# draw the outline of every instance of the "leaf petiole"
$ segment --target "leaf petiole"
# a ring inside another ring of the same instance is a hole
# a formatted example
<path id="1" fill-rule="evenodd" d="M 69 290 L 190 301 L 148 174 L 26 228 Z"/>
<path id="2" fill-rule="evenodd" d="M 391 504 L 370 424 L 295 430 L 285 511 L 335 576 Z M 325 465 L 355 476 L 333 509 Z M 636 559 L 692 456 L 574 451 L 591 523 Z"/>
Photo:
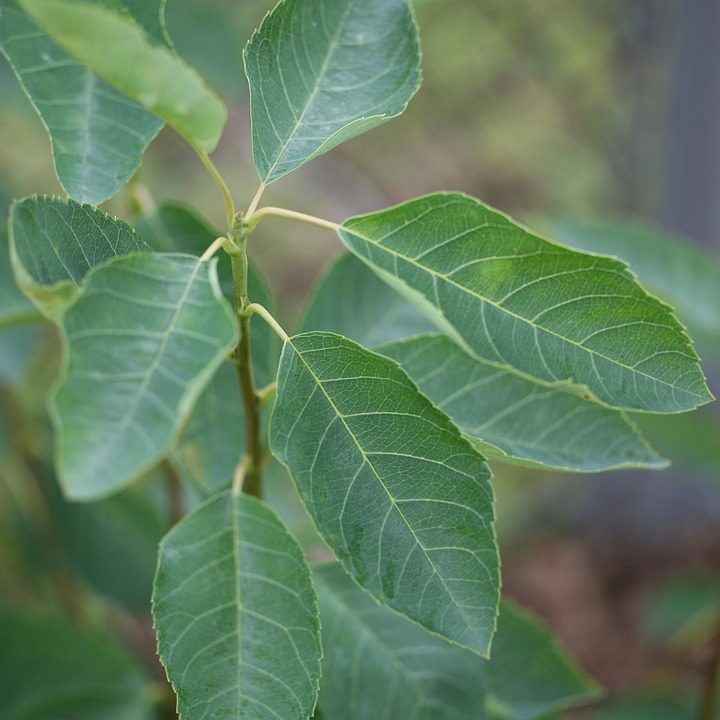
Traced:
<path id="1" fill-rule="evenodd" d="M 275 217 L 289 219 L 335 231 L 341 226 L 334 222 L 302 213 L 282 208 L 270 207 L 264 207 L 248 215 L 244 222 L 248 234 L 252 232 L 259 223 L 264 219 L 268 217 Z"/>
<path id="2" fill-rule="evenodd" d="M 267 309 L 258 303 L 250 303 L 240 314 L 245 317 L 249 317 L 253 314 L 259 315 L 285 343 L 289 338 L 287 334 Z"/>

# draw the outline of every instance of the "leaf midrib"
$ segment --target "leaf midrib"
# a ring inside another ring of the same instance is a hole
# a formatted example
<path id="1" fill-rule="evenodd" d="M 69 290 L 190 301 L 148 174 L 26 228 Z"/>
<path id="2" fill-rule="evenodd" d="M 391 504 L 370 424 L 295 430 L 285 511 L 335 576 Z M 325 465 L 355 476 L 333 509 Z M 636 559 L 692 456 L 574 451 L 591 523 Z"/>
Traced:
<path id="1" fill-rule="evenodd" d="M 337 31 L 328 45 L 328 50 L 319 71 L 316 76 L 314 86 L 311 91 L 303 109 L 297 121 L 289 134 L 287 139 L 278 152 L 273 163 L 266 173 L 263 181 L 267 183 L 272 176 L 285 152 L 290 144 L 294 139 L 301 126 L 303 121 L 319 90 L 323 78 L 326 72 L 330 61 L 337 47 L 338 40 L 344 29 L 345 25 L 353 7 L 354 0 L 350 0 L 341 21 L 338 25 Z"/>
<path id="2" fill-rule="evenodd" d="M 395 501 L 381 477 L 363 448 L 345 420 L 344 416 L 326 391 L 319 377 L 315 374 L 310 366 L 295 346 L 290 338 L 287 342 L 292 346 L 295 353 L 302 362 L 320 389 L 338 418 L 342 423 L 358 449 L 364 461 L 372 471 L 381 487 L 382 487 L 393 507 L 396 511 L 421 550 L 433 572 L 439 579 L 448 596 L 458 610 L 468 630 L 474 634 L 474 630 L 466 618 L 464 609 L 458 603 L 428 554 L 426 549 L 420 541 L 403 513 Z"/>
<path id="3" fill-rule="evenodd" d="M 622 362 L 563 336 L 548 328 L 538 325 L 506 308 L 494 301 L 481 295 L 458 283 L 447 276 L 424 265 L 404 254 L 363 235 L 350 227 L 343 225 L 339 228 L 354 235 L 361 240 L 393 256 L 402 260 L 433 277 L 453 286 L 483 303 L 490 305 L 532 328 L 535 331 L 539 330 L 560 340 L 576 347 L 589 354 L 614 364 L 623 369 L 665 386 L 673 391 L 679 391 L 687 394 L 703 402 L 708 401 L 705 397 L 691 390 L 673 385 L 661 379 L 638 370 Z M 406 281 L 397 272 L 393 275 L 407 285 Z M 499 363 L 500 367 L 513 369 L 513 366 Z M 437 309 L 447 318 L 443 310 L 438 305 Z M 683 353 L 678 353 L 689 359 L 695 359 Z M 475 356 L 475 351 L 468 345 L 468 349 Z M 424 294 L 425 301 L 431 302 Z"/>

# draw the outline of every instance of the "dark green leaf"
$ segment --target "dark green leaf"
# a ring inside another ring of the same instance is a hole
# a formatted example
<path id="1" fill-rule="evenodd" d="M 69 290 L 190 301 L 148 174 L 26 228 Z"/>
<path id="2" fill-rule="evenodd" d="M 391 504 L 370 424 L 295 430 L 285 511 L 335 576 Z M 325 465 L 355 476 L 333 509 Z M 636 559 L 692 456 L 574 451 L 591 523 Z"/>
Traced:
<path id="1" fill-rule="evenodd" d="M 718 258 L 693 245 L 692 241 L 671 235 L 660 229 L 632 221 L 568 221 L 548 221 L 551 232 L 558 240 L 581 250 L 614 255 L 629 263 L 645 287 L 673 306 L 681 319 L 688 327 L 695 342 L 702 348 L 706 347 L 716 355 L 720 354 L 720 282 L 720 262 Z"/>
<path id="2" fill-rule="evenodd" d="M 11 209 L 10 224 L 10 247 L 14 270 L 19 285 L 47 317 L 56 320 L 77 294 L 80 283 L 89 270 L 117 256 L 149 249 L 135 231 L 125 223 L 89 206 L 52 198 L 34 196 L 14 203 Z"/>
<path id="3" fill-rule="evenodd" d="M 516 373 L 479 360 L 442 335 L 428 335 L 377 347 L 378 352 L 397 360 L 423 393 L 452 418 L 459 428 L 485 456 L 510 463 L 586 472 L 593 472 L 623 467 L 662 468 L 668 463 L 655 454 L 626 415 L 547 385 L 542 385 Z"/>
<path id="4" fill-rule="evenodd" d="M 433 331 L 435 327 L 430 321 L 400 295 L 394 291 L 363 263 L 350 253 L 346 253 L 333 262 L 317 284 L 305 310 L 300 326 L 302 332 L 317 330 L 335 332 L 350 338 L 367 347 Z"/>
<path id="5" fill-rule="evenodd" d="M 144 151 L 163 126 L 162 120 L 130 100 L 98 78 L 63 50 L 11 0 L 1 0 L 0 5 L 0 47 L 46 127 L 51 138 L 57 174 L 68 195 L 81 202 L 98 204 L 116 193 L 133 175 L 139 166 Z"/>
<path id="6" fill-rule="evenodd" d="M 0 693 L 0 716 L 5 720 L 150 720 L 155 717 L 152 707 L 152 691 L 142 672 L 123 654 L 103 637 L 88 633 L 57 619 L 32 617 L 3 611 L 0 615 L 0 673 L 2 689 Z"/>
<path id="7" fill-rule="evenodd" d="M 502 603 L 491 661 L 488 666 L 488 687 L 492 698 L 491 705 L 503 712 L 502 716 L 516 720 L 534 720 L 554 711 L 589 702 L 599 696 L 599 689 L 572 662 L 558 645 L 549 631 L 535 619 L 511 604 Z"/>
<path id="8" fill-rule="evenodd" d="M 184 720 L 197 720 L 210 717 L 251 717 L 257 720 L 304 720 L 311 715 L 317 696 L 321 658 L 317 604 L 309 570 L 298 544 L 273 512 L 254 497 L 227 492 L 215 496 L 195 510 L 168 534 L 161 545 L 153 604 L 161 660 L 178 695 L 179 713 Z"/>
<path id="9" fill-rule="evenodd" d="M 284 0 L 265 19 L 245 50 L 245 66 L 250 85 L 254 160 L 262 181 L 268 184 L 291 172 L 311 159 L 401 113 L 420 85 L 419 46 L 414 18 L 406 0 Z"/>
<path id="10" fill-rule="evenodd" d="M 76 499 L 97 499 L 123 487 L 166 454 L 191 410 L 193 403 L 236 342 L 237 331 L 233 312 L 221 295 L 213 262 L 203 262 L 190 256 L 141 254 L 115 260 L 90 274 L 77 301 L 65 313 L 62 324 L 65 348 L 65 367 L 52 407 L 57 436 L 57 461 L 60 480 L 67 494 Z"/>
<path id="11" fill-rule="evenodd" d="M 347 220 L 338 232 L 343 241 L 356 254 L 425 309 L 442 328 L 473 354 L 504 368 L 512 368 L 542 382 L 582 394 L 590 394 L 610 406 L 656 412 L 681 412 L 711 400 L 691 343 L 668 307 L 646 293 L 622 263 L 610 258 L 579 253 L 543 239 L 475 199 L 459 193 L 439 193 L 410 201 L 389 210 Z"/>
<path id="12" fill-rule="evenodd" d="M 314 567 L 314 576 L 320 603 L 324 657 L 319 703 L 328 717 L 346 720 L 397 720 L 401 718 L 420 720 L 465 720 L 484 717 L 486 661 L 465 649 L 449 643 L 379 605 L 353 582 L 338 564 Z"/>
<path id="13" fill-rule="evenodd" d="M 314 332 L 290 338 L 285 344 L 278 373 L 278 393 L 271 423 L 271 446 L 274 453 L 289 469 L 320 532 L 354 578 L 380 600 L 424 625 L 428 629 L 485 655 L 489 650 L 499 592 L 498 560 L 493 527 L 493 499 L 487 466 L 446 416 L 432 405 L 395 363 L 335 334 Z"/>
<path id="14" fill-rule="evenodd" d="M 227 117 L 225 106 L 194 71 L 183 63 L 170 49 L 150 40 L 144 30 L 130 16 L 101 5 L 70 0 L 17 0 L 22 8 L 68 53 L 109 84 L 161 118 L 205 152 L 211 152 L 217 145 Z"/>

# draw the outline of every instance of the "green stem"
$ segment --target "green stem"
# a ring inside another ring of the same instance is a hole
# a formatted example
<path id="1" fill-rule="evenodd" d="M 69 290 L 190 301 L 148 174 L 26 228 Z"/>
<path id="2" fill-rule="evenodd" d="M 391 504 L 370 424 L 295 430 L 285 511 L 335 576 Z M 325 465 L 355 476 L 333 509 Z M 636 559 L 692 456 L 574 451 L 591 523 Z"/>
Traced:
<path id="1" fill-rule="evenodd" d="M 259 223 L 264 219 L 268 217 L 273 217 L 289 219 L 335 231 L 341 226 L 338 224 L 324 219 L 282 208 L 268 207 L 264 207 L 246 216 L 245 223 L 248 233 L 252 232 Z"/>
<path id="2" fill-rule="evenodd" d="M 261 498 L 262 466 L 262 451 L 260 425 L 260 398 L 255 385 L 252 368 L 251 355 L 250 318 L 246 311 L 250 304 L 248 297 L 248 264 L 246 252 L 246 238 L 242 238 L 238 241 L 237 248 L 230 253 L 233 277 L 235 308 L 239 324 L 240 338 L 233 355 L 241 391 L 245 420 L 246 458 L 243 485 L 244 492 Z"/>
<path id="3" fill-rule="evenodd" d="M 225 206 L 227 225 L 228 229 L 232 229 L 235 219 L 235 213 L 234 202 L 230 192 L 222 176 L 205 151 L 192 141 L 188 140 L 191 146 L 194 150 L 203 164 L 210 174 L 221 192 Z"/>
<path id="4" fill-rule="evenodd" d="M 253 314 L 258 314 L 273 330 L 284 342 L 290 338 L 268 310 L 258 303 L 251 303 L 244 309 L 243 313 L 249 317 Z"/>

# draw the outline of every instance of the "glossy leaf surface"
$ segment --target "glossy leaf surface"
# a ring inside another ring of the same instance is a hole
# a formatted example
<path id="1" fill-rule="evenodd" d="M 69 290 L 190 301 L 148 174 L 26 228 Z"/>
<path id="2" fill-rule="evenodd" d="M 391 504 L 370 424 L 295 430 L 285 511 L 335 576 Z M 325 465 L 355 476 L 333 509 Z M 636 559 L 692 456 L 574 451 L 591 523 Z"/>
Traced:
<path id="1" fill-rule="evenodd" d="M 631 221 L 548 221 L 550 229 L 558 240 L 578 249 L 617 256 L 628 262 L 645 287 L 674 307 L 683 323 L 687 325 L 693 338 L 701 348 L 706 347 L 715 354 L 720 354 L 720 314 L 717 310 L 720 305 L 720 259 L 695 246 L 691 240 L 671 235 L 658 228 Z"/>
<path id="2" fill-rule="evenodd" d="M 321 534 L 354 578 L 377 598 L 439 634 L 485 655 L 489 651 L 499 591 L 499 567 L 493 527 L 493 499 L 487 466 L 448 418 L 424 397 L 397 364 L 337 335 L 316 332 L 292 337 L 285 344 L 278 373 L 278 393 L 271 423 L 271 446 L 276 457 L 288 467 Z"/>
<path id="3" fill-rule="evenodd" d="M 346 253 L 331 264 L 316 285 L 305 310 L 300 325 L 300 332 L 319 330 L 334 332 L 350 338 L 367 347 L 372 347 L 407 337 L 436 331 L 435 326 L 403 297 L 384 282 L 362 262 L 351 253 Z"/>
<path id="4" fill-rule="evenodd" d="M 258 720 L 304 720 L 311 715 L 316 701 L 320 671 L 320 647 L 318 609 L 309 570 L 299 546 L 274 513 L 256 498 L 226 492 L 214 496 L 181 521 L 162 541 L 152 606 L 159 645 L 159 654 L 178 696 L 179 713 L 184 720 L 197 720 L 210 717 L 246 717 Z"/>
<path id="5" fill-rule="evenodd" d="M 475 199 L 459 193 L 439 193 L 410 201 L 389 210 L 347 220 L 338 231 L 345 244 L 389 281 L 394 283 L 472 354 L 506 368 L 512 368 L 542 382 L 564 387 L 569 391 L 592 394 L 602 402 L 615 407 L 658 412 L 686 411 L 711 400 L 690 341 L 668 307 L 646 294 L 621 262 L 605 257 L 578 253 L 543 239 Z"/>
<path id="6" fill-rule="evenodd" d="M 196 72 L 184 64 L 170 49 L 151 40 L 142 28 L 130 16 L 96 3 L 67 0 L 17 0 L 23 9 L 68 53 L 113 87 L 157 115 L 205 152 L 211 152 L 217 145 L 227 117 L 225 106 L 205 84 Z"/>
<path id="7" fill-rule="evenodd" d="M 193 403 L 237 340 L 232 309 L 221 295 L 213 262 L 202 262 L 190 256 L 141 254 L 119 259 L 94 271 L 87 279 L 80 297 L 63 317 L 65 368 L 52 405 L 57 437 L 57 462 L 60 480 L 67 495 L 76 499 L 93 499 L 104 496 L 124 486 L 164 456 L 192 408 Z"/>
<path id="8" fill-rule="evenodd" d="M 663 467 L 666 463 L 650 447 L 626 415 L 549 386 L 539 384 L 525 377 L 479 360 L 442 335 L 427 335 L 378 347 L 377 351 L 398 361 L 424 394 L 452 418 L 462 432 L 488 457 L 516 464 L 542 466 L 586 472 L 592 472 L 624 467 Z"/>
<path id="9" fill-rule="evenodd" d="M 5 611 L 0 614 L 0 674 L 3 691 L 0 695 L 0 716 L 5 720 L 28 720 L 32 718 L 51 720 L 150 720 L 155 716 L 149 684 L 140 669 L 103 637 L 89 633 L 59 619 L 33 617 Z"/>
<path id="10" fill-rule="evenodd" d="M 62 49 L 11 0 L 1 0 L 0 5 L 0 48 L 12 66 L 23 88 L 40 116 L 50 135 L 57 175 L 68 195 L 78 201 L 96 205 L 115 194 L 133 175 L 140 165 L 144 151 L 163 126 L 162 120 L 105 83 Z"/>
<path id="11" fill-rule="evenodd" d="M 265 19 L 245 50 L 245 65 L 250 85 L 254 159 L 261 181 L 270 183 L 296 169 L 314 157 L 400 114 L 419 87 L 419 47 L 415 23 L 407 0 L 284 0 Z"/>
<path id="12" fill-rule="evenodd" d="M 76 295 L 83 277 L 94 267 L 118 256 L 149 249 L 136 232 L 125 223 L 89 206 L 53 198 L 34 196 L 12 204 L 10 221 L 10 249 L 17 281 L 27 296 L 31 298 L 44 314 L 55 320 Z"/>

